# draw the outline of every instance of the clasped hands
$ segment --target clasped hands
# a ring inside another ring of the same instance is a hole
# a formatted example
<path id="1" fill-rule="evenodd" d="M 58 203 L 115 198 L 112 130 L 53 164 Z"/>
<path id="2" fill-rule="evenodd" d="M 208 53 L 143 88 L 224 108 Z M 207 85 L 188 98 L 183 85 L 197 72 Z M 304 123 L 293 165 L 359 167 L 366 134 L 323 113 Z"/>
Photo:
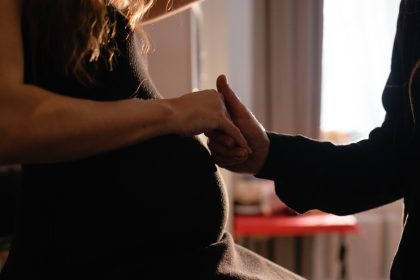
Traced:
<path id="1" fill-rule="evenodd" d="M 228 84 L 226 76 L 222 75 L 217 78 L 217 90 L 220 94 L 220 98 L 224 101 L 228 115 L 231 121 L 238 129 L 242 136 L 246 140 L 247 147 L 235 139 L 224 130 L 217 129 L 204 132 L 208 139 L 208 146 L 215 161 L 220 166 L 234 172 L 256 174 L 260 171 L 264 164 L 269 151 L 270 141 L 264 128 L 255 117 L 240 100 Z"/>

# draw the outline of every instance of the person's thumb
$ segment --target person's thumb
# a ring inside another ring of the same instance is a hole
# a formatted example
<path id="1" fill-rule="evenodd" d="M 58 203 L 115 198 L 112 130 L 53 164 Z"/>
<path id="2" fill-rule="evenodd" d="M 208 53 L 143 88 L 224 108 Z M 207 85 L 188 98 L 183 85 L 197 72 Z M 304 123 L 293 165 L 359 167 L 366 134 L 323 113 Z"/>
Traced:
<path id="1" fill-rule="evenodd" d="M 216 83 L 218 92 L 220 92 L 223 96 L 225 100 L 225 104 L 230 114 L 235 114 L 239 113 L 243 106 L 240 100 L 230 87 L 227 81 L 227 79 L 225 75 L 220 75 L 217 79 Z"/>

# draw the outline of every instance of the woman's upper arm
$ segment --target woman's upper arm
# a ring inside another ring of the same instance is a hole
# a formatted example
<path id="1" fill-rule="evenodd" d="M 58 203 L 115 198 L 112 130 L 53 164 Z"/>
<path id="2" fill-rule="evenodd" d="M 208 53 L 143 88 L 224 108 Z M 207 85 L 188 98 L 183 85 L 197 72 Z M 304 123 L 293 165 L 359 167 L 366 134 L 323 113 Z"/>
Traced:
<path id="1" fill-rule="evenodd" d="M 0 88 L 4 88 L 10 86 L 23 83 L 23 53 L 21 27 L 21 0 L 0 0 Z"/>

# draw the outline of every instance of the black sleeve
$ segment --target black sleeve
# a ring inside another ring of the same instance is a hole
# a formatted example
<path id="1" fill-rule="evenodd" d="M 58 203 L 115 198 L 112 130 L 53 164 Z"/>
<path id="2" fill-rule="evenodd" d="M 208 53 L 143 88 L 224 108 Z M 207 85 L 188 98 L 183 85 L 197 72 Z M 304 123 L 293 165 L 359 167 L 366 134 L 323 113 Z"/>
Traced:
<path id="1" fill-rule="evenodd" d="M 328 142 L 319 142 L 300 136 L 289 136 L 270 133 L 271 146 L 269 156 L 262 170 L 257 177 L 274 180 L 276 184 L 276 191 L 281 200 L 298 212 L 302 213 L 312 209 L 318 209 L 323 211 L 340 215 L 345 215 L 376 207 L 396 200 L 402 197 L 404 193 L 402 171 L 404 164 L 396 158 L 395 151 L 382 139 L 386 139 L 386 130 L 377 127 L 370 135 L 369 139 L 353 144 L 338 146 Z"/>

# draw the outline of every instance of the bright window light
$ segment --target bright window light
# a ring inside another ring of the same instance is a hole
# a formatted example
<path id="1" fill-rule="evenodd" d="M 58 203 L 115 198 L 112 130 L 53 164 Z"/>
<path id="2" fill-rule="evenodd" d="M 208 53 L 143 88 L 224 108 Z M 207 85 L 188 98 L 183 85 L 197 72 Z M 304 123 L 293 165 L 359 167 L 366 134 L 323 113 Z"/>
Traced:
<path id="1" fill-rule="evenodd" d="M 395 35 L 399 1 L 395 0 L 324 0 L 324 25 L 322 97 L 321 130 L 323 138 L 338 142 L 347 142 L 366 137 L 371 129 L 381 125 L 385 114 L 381 101 L 381 95 L 390 70 L 393 41 Z"/>

